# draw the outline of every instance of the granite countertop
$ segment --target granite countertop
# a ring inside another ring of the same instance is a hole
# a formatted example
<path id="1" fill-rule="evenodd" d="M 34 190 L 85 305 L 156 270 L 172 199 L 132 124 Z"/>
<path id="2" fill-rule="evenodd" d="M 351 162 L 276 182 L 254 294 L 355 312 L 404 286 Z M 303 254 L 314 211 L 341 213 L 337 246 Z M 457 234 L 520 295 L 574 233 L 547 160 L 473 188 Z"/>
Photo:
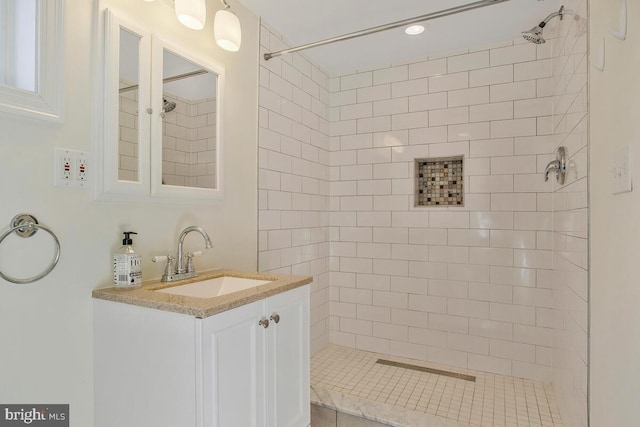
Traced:
<path id="1" fill-rule="evenodd" d="M 269 273 L 248 272 L 233 270 L 215 270 L 200 273 L 200 277 L 173 282 L 162 282 L 158 280 L 144 282 L 140 288 L 131 289 L 111 287 L 95 289 L 92 293 L 93 298 L 100 299 L 189 315 L 199 318 L 204 318 L 308 284 L 313 280 L 311 276 L 292 276 Z M 157 290 L 215 278 L 222 276 L 228 276 L 271 281 L 269 283 L 223 295 L 210 298 L 199 298 L 155 292 Z"/>

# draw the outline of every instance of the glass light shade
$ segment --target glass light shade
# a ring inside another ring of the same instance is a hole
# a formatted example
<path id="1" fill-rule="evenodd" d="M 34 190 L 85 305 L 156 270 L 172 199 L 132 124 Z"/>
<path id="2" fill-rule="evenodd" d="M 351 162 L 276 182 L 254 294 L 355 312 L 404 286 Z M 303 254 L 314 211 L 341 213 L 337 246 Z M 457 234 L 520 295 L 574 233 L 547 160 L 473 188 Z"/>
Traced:
<path id="1" fill-rule="evenodd" d="M 241 45 L 241 27 L 238 17 L 232 12 L 227 9 L 223 9 L 216 12 L 214 22 L 214 34 L 216 42 L 220 47 L 228 51 L 235 52 L 239 50 Z"/>
<path id="2" fill-rule="evenodd" d="M 203 29 L 206 21 L 206 9 L 205 0 L 175 0 L 175 10 L 177 18 L 182 24 L 191 29 L 198 30 Z"/>

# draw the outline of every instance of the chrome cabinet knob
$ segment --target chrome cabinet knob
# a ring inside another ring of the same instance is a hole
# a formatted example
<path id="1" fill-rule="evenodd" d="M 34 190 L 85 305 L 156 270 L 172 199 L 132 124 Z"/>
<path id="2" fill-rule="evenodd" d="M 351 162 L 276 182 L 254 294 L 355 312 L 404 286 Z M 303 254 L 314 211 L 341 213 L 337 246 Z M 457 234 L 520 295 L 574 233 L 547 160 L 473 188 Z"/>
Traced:
<path id="1" fill-rule="evenodd" d="M 264 327 L 265 329 L 268 328 L 269 324 L 270 323 L 268 319 L 264 318 L 263 318 L 259 321 L 259 325 Z"/>
<path id="2" fill-rule="evenodd" d="M 279 314 L 275 313 L 269 317 L 269 318 L 277 324 L 278 322 L 279 324 L 280 318 Z"/>

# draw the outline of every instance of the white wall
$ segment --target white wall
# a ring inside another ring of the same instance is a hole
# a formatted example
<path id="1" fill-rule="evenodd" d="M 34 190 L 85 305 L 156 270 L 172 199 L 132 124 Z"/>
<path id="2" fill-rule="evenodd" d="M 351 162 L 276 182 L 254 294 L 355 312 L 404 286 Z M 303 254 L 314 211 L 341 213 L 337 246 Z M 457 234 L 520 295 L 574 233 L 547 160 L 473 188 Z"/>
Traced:
<path id="1" fill-rule="evenodd" d="M 628 1 L 629 30 L 625 41 L 614 39 L 608 32 L 608 26 L 618 15 L 618 1 L 604 0 L 591 0 L 589 4 L 591 56 L 597 54 L 600 39 L 604 36 L 606 43 L 606 67 L 604 72 L 590 70 L 590 151 L 591 261 L 591 274 L 590 409 L 591 425 L 595 427 L 638 425 L 640 418 L 640 366 L 640 287 L 638 281 L 638 255 L 640 251 L 640 194 L 638 187 L 640 168 L 640 87 L 638 80 L 640 69 L 640 20 L 640 2 Z M 632 154 L 630 170 L 634 184 L 633 192 L 614 196 L 610 189 L 612 162 L 612 153 L 626 145 L 631 146 Z"/>
<path id="2" fill-rule="evenodd" d="M 521 39 L 409 63 L 357 72 L 332 78 L 331 110 L 331 342 L 355 348 L 508 375 L 545 380 L 551 380 L 552 329 L 551 182 L 545 183 L 541 174 L 554 148 L 551 114 L 553 82 L 551 78 L 551 45 L 536 46 Z M 465 155 L 465 207 L 414 208 L 414 158 L 450 156 Z"/>
<path id="3" fill-rule="evenodd" d="M 328 202 L 329 190 L 328 172 L 329 156 L 329 123 L 328 119 L 329 79 L 326 73 L 299 53 L 263 60 L 260 64 L 259 129 L 259 269 L 289 274 L 312 275 L 314 279 L 311 289 L 311 348 L 312 354 L 328 343 L 329 285 L 329 262 Z M 276 30 L 263 24 L 261 32 L 261 52 L 276 51 L 288 47 Z"/>
<path id="4" fill-rule="evenodd" d="M 57 188 L 52 185 L 53 154 L 55 146 L 92 152 L 92 108 L 94 64 L 93 52 L 100 47 L 92 45 L 95 2 L 83 1 L 67 2 L 65 10 L 66 30 L 64 66 L 65 72 L 65 121 L 59 126 L 1 116 L 0 121 L 0 229 L 6 230 L 11 218 L 19 212 L 30 212 L 56 232 L 62 245 L 62 257 L 56 269 L 47 277 L 31 285 L 14 285 L 0 280 L 0 401 L 4 403 L 70 403 L 72 427 L 93 426 L 92 289 L 109 285 L 111 273 L 111 252 L 121 244 L 120 232 L 126 228 L 137 231 L 136 246 L 143 257 L 143 278 L 147 280 L 161 276 L 163 266 L 150 263 L 151 255 L 175 250 L 179 232 L 187 225 L 198 224 L 208 231 L 215 246 L 196 262 L 200 269 L 222 266 L 245 269 L 257 269 L 257 153 L 258 20 L 236 2 L 233 6 L 243 25 L 243 46 L 239 53 L 225 53 L 214 45 L 212 27 L 213 15 L 220 2 L 210 2 L 208 26 L 200 33 L 181 28 L 165 1 L 151 3 L 114 0 L 109 5 L 130 10 L 159 32 L 213 56 L 226 67 L 227 100 L 223 120 L 225 131 L 225 201 L 221 206 L 119 203 L 97 202 L 92 199 L 92 191 Z M 33 275 L 48 262 L 51 252 L 50 244 L 44 233 L 28 240 L 7 239 L 0 248 L 0 267 L 7 273 L 23 276 Z M 186 244 L 193 249 L 202 248 L 201 238 L 191 235 Z"/>

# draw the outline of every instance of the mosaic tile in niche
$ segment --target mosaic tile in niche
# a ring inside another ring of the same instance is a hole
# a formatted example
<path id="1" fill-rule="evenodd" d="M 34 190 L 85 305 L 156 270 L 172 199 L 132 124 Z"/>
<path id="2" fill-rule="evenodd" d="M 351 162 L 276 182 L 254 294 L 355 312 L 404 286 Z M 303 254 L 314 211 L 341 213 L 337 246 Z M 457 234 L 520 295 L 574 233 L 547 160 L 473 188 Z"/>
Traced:
<path id="1" fill-rule="evenodd" d="M 423 159 L 415 159 L 415 206 L 464 206 L 463 171 L 463 156 L 450 157 Z"/>

